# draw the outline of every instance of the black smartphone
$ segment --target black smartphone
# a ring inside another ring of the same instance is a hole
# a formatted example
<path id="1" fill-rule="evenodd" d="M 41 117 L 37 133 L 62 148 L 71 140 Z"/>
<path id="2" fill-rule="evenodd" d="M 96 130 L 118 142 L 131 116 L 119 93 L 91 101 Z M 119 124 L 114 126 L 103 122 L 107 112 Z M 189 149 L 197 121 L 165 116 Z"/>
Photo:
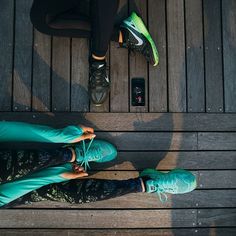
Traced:
<path id="1" fill-rule="evenodd" d="M 144 78 L 132 78 L 131 82 L 132 98 L 132 106 L 145 106 L 145 82 Z"/>

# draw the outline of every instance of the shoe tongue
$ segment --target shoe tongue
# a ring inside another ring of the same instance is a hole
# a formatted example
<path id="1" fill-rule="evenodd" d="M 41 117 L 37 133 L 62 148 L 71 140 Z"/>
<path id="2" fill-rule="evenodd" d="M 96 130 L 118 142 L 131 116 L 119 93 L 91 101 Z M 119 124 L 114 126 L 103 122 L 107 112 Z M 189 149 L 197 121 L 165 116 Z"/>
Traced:
<path id="1" fill-rule="evenodd" d="M 93 61 L 91 66 L 94 68 L 99 69 L 105 66 L 106 64 L 105 60 L 101 61 L 93 60 L 95 61 Z"/>

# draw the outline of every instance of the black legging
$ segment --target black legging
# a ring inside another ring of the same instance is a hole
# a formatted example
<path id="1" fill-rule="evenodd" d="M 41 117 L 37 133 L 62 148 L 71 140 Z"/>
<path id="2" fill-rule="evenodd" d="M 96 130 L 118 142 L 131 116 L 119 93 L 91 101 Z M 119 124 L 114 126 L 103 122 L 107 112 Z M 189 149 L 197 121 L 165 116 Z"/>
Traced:
<path id="1" fill-rule="evenodd" d="M 29 193 L 0 208 L 8 208 L 17 205 L 47 200 L 77 204 L 97 201 L 109 199 L 130 193 L 142 192 L 141 182 L 139 178 L 124 180 L 88 179 L 80 179 L 72 180 L 62 183 L 53 184 L 42 187 L 39 189 Z M 37 171 L 52 166 L 63 164 L 68 162 L 72 159 L 71 151 L 66 148 L 60 148 L 55 150 L 0 150 L 0 184 L 7 183 L 5 182 L 13 181 Z"/>
<path id="2" fill-rule="evenodd" d="M 91 38 L 91 53 L 97 56 L 105 56 L 108 48 L 109 42 L 111 39 L 117 41 L 118 39 L 118 29 L 114 25 L 119 3 L 119 0 L 34 0 L 30 14 L 32 23 L 36 29 L 43 33 L 55 36 L 74 37 L 80 37 Z"/>
<path id="3" fill-rule="evenodd" d="M 67 203 L 74 204 L 79 204 L 100 201 L 118 197 L 126 194 L 133 193 L 142 192 L 141 178 L 133 178 L 135 179 L 121 180 L 93 179 L 79 179 L 71 180 L 66 182 L 48 185 L 41 188 L 37 190 L 31 192 L 0 208 L 7 208 L 23 204 L 30 204 L 34 202 L 38 202 L 47 200 Z"/>

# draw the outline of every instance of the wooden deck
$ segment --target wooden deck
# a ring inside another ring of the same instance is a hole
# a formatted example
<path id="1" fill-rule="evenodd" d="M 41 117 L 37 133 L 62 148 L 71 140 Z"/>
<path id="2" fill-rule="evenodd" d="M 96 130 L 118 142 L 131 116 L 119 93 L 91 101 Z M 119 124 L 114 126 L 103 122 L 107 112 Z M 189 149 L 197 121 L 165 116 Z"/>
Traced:
<path id="1" fill-rule="evenodd" d="M 190 194 L 171 196 L 169 202 L 163 205 L 155 195 L 133 194 L 106 201 L 81 205 L 71 205 L 52 202 L 45 202 L 0 211 L 0 236 L 41 235 L 47 236 L 76 235 L 125 235 L 129 236 L 150 235 L 174 235 L 227 236 L 236 235 L 236 51 L 236 0 L 135 0 L 157 44 L 160 55 L 160 64 L 157 68 L 150 67 L 141 56 L 129 54 L 127 50 L 117 48 L 117 44 L 111 42 L 108 54 L 109 62 L 109 72 L 112 83 L 110 98 L 102 107 L 96 107 L 89 103 L 87 94 L 88 74 L 88 41 L 84 39 L 49 37 L 34 30 L 29 19 L 29 12 L 32 0 L 0 0 L 0 120 L 11 120 L 24 121 L 61 127 L 65 125 L 82 123 L 94 127 L 98 137 L 111 141 L 118 147 L 118 157 L 115 161 L 101 165 L 93 165 L 90 177 L 120 179 L 138 176 L 138 171 L 147 168 L 157 168 L 161 170 L 169 170 L 177 167 L 191 170 L 198 177 L 198 189 Z M 142 107 L 132 107 L 130 100 L 130 80 L 134 77 L 144 77 L 146 85 L 146 105 Z M 125 5 L 127 0 L 121 0 L 121 4 Z M 5 148 L 4 144 L 0 144 L 0 148 Z"/>

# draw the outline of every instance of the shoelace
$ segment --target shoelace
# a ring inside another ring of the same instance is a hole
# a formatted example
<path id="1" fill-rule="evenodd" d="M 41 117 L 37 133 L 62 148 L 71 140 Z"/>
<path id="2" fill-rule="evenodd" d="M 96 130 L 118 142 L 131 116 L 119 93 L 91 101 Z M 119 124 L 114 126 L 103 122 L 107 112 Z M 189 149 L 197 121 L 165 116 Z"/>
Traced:
<path id="1" fill-rule="evenodd" d="M 168 201 L 168 197 L 166 193 L 165 193 L 168 188 L 170 190 L 177 189 L 177 186 L 176 181 L 171 180 L 167 179 L 165 179 L 164 182 L 165 183 L 160 183 L 159 181 L 158 186 L 156 192 L 156 193 L 158 196 L 161 202 L 164 203 Z M 170 185 L 174 187 L 170 188 L 166 186 L 170 186 Z M 166 178 L 164 176 L 162 177 Z M 164 200 L 163 198 L 164 195 Z"/>
<path id="2" fill-rule="evenodd" d="M 168 201 L 168 197 L 166 193 L 165 194 L 164 190 L 157 190 L 156 193 L 157 194 L 159 198 L 162 203 L 166 203 Z M 165 198 L 164 200 L 162 197 L 163 195 Z"/>
<path id="3" fill-rule="evenodd" d="M 84 164 L 84 168 L 86 172 L 87 168 L 90 168 L 89 161 L 90 161 L 89 159 L 89 155 L 87 155 L 87 154 L 90 149 L 92 143 L 94 139 L 95 138 L 92 138 L 89 143 L 87 149 L 86 148 L 85 142 L 86 141 L 82 140 L 82 149 L 80 153 L 80 155 L 83 159 L 83 161 L 78 165 L 83 166 Z M 99 159 L 101 156 L 101 152 L 95 147 L 93 148 L 94 156 L 94 160 Z M 66 145 L 62 147 L 69 147 L 69 146 L 74 148 L 75 150 L 75 145 Z"/>
<path id="4" fill-rule="evenodd" d="M 92 143 L 94 139 L 95 138 L 91 139 L 88 145 L 87 149 L 86 150 L 85 142 L 86 141 L 82 140 L 82 153 L 80 153 L 82 158 L 83 158 L 83 161 L 80 163 L 79 163 L 82 167 L 83 165 L 86 172 L 87 168 L 90 168 L 89 161 L 92 161 L 89 159 L 90 157 L 91 156 L 87 155 L 89 150 L 92 151 L 93 151 L 93 161 L 94 161 L 101 158 L 101 151 L 100 149 L 96 147 L 92 147 L 92 149 L 90 148 Z"/>
<path id="5" fill-rule="evenodd" d="M 82 164 L 81 162 L 80 165 L 82 166 L 84 165 L 85 172 L 87 169 L 87 167 L 90 168 L 89 161 L 89 155 L 88 157 L 87 153 L 89 150 L 94 139 L 93 137 L 90 141 L 88 146 L 86 150 L 85 142 L 86 141 L 82 140 L 82 148 L 83 154 L 81 155 L 83 158 Z"/>
<path id="6" fill-rule="evenodd" d="M 92 73 L 91 77 L 93 78 L 91 81 L 92 84 L 96 86 L 99 85 L 107 86 L 106 85 L 108 84 L 105 78 L 106 76 L 107 66 L 104 65 L 104 66 L 100 68 L 95 70 L 95 69 L 91 71 L 91 75 Z"/>

